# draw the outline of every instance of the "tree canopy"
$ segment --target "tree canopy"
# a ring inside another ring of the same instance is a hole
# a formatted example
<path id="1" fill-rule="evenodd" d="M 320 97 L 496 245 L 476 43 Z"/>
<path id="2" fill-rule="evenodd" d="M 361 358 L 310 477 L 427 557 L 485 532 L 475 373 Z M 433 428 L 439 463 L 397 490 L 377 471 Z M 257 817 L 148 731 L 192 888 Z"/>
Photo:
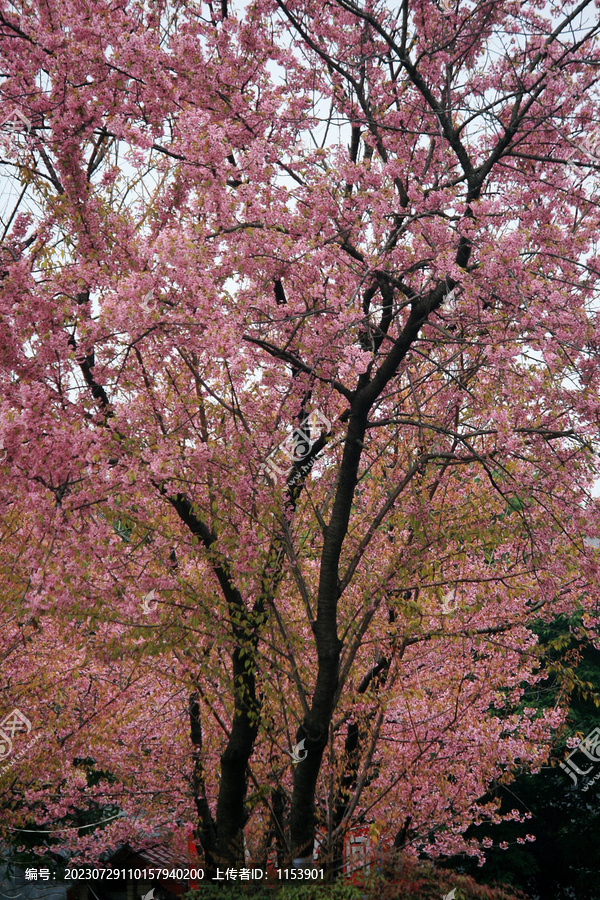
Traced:
<path id="1" fill-rule="evenodd" d="M 145 0 L 0 0 L 3 208 L 0 260 L 0 462 L 2 715 L 18 707 L 43 737 L 0 777 L 1 834 L 16 840 L 20 829 L 53 831 L 88 862 L 121 840 L 170 830 L 195 834 L 208 868 L 277 850 L 282 861 L 310 857 L 316 834 L 323 859 L 337 855 L 348 827 L 367 822 L 375 839 L 413 854 L 484 853 L 469 827 L 507 815 L 486 794 L 490 785 L 541 767 L 567 710 L 560 697 L 547 709 L 520 701 L 548 676 L 536 626 L 577 613 L 587 640 L 598 646 L 598 551 L 587 538 L 598 533 L 597 454 L 600 373 L 598 333 L 598 209 L 599 27 L 594 3 L 343 0 L 251 0 L 246 3 Z"/>

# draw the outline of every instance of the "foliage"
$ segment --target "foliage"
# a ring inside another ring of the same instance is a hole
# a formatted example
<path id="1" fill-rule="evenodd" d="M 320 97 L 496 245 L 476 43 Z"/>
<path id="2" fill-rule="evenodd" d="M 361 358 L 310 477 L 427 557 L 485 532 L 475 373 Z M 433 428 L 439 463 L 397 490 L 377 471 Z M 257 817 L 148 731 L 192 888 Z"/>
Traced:
<path id="1" fill-rule="evenodd" d="M 313 883 L 300 886 L 276 883 L 267 887 L 229 883 L 216 886 L 206 885 L 199 891 L 188 892 L 185 900 L 200 900 L 200 898 L 230 900 L 247 895 L 254 900 L 324 900 L 359 900 L 363 898 L 379 898 L 387 900 L 438 900 L 455 888 L 455 900 L 527 900 L 527 896 L 518 891 L 513 892 L 505 888 L 480 885 L 471 877 L 445 873 L 431 865 L 407 860 L 403 860 L 385 873 L 375 874 L 362 878 L 359 883 L 353 884 L 344 878 L 324 884 Z"/>
<path id="2" fill-rule="evenodd" d="M 595 900 L 600 869 L 600 855 L 597 838 L 600 823 L 597 800 L 598 790 L 589 793 L 574 789 L 569 777 L 555 765 L 568 753 L 567 738 L 575 735 L 586 736 L 598 725 L 598 692 L 600 688 L 600 652 L 586 641 L 579 615 L 568 621 L 560 620 L 538 627 L 542 647 L 552 661 L 548 667 L 552 675 L 543 691 L 529 701 L 539 706 L 551 706 L 559 695 L 569 696 L 569 711 L 562 733 L 556 737 L 553 748 L 553 767 L 545 767 L 535 774 L 521 773 L 509 786 L 497 785 L 492 792 L 501 800 L 501 809 L 508 814 L 514 808 L 530 817 L 525 823 L 507 821 L 494 826 L 484 825 L 472 829 L 473 837 L 490 842 L 485 865 L 479 870 L 464 859 L 456 858 L 448 861 L 452 868 L 461 867 L 482 883 L 497 881 L 517 886 L 542 900 L 562 900 L 574 895 L 581 900 Z M 525 840 L 526 832 L 535 835 L 535 841 L 531 843 Z"/>
<path id="3" fill-rule="evenodd" d="M 298 887 L 287 885 L 257 886 L 250 884 L 232 883 L 227 884 L 203 886 L 201 890 L 188 892 L 185 900 L 199 900 L 204 897 L 208 900 L 234 900 L 239 897 L 247 896 L 256 900 L 304 900 L 321 900 L 321 898 L 331 898 L 331 900 L 360 900 L 362 893 L 360 889 L 350 884 L 342 882 L 329 883 L 325 885 L 319 885 L 315 883 Z"/>

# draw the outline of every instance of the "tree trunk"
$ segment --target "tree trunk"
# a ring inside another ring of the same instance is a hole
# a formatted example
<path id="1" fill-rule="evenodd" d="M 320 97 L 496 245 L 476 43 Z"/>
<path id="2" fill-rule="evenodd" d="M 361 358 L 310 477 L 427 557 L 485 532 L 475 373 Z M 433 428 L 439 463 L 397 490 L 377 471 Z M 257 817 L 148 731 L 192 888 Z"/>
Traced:
<path id="1" fill-rule="evenodd" d="M 330 725 L 338 683 L 341 643 L 337 634 L 337 608 L 339 596 L 339 561 L 342 546 L 347 530 L 366 430 L 368 408 L 357 403 L 351 414 L 340 472 L 340 476 L 330 522 L 326 530 L 322 555 L 316 619 L 314 629 L 318 660 L 317 678 L 311 708 L 297 732 L 297 741 L 305 740 L 306 757 L 295 768 L 290 820 L 292 858 L 312 861 L 315 832 L 315 814 L 314 801 L 316 785 L 324 750 L 327 744 Z"/>
<path id="2" fill-rule="evenodd" d="M 248 817 L 245 805 L 248 761 L 252 752 L 258 729 L 260 705 L 255 696 L 255 678 L 253 672 L 245 670 L 244 663 L 248 658 L 242 648 L 236 648 L 233 655 L 233 671 L 235 685 L 235 712 L 230 737 L 225 750 L 221 757 L 221 776 L 215 821 L 212 816 L 206 796 L 203 765 L 201 760 L 202 744 L 202 733 L 198 693 L 191 694 L 189 707 L 194 759 L 192 782 L 199 824 L 196 836 L 204 854 L 207 878 L 215 876 L 217 866 L 239 867 L 244 865 L 244 830 Z"/>
<path id="3" fill-rule="evenodd" d="M 226 866 L 239 867 L 245 865 L 244 854 L 244 830 L 248 817 L 245 804 L 248 777 L 247 773 L 248 763 L 258 731 L 260 705 L 257 701 L 254 671 L 245 669 L 245 662 L 250 658 L 242 648 L 236 648 L 232 656 L 235 705 L 235 710 L 230 737 L 225 750 L 221 757 L 221 779 L 217 805 L 217 861 Z"/>
<path id="4" fill-rule="evenodd" d="M 199 825 L 195 837 L 204 854 L 205 873 L 207 878 L 212 878 L 216 873 L 215 855 L 216 851 L 216 830 L 215 825 L 206 796 L 205 787 L 204 771 L 201 757 L 202 753 L 202 727 L 200 714 L 199 693 L 195 692 L 190 695 L 189 702 L 190 729 L 193 748 L 193 761 L 192 786 L 198 817 Z"/>

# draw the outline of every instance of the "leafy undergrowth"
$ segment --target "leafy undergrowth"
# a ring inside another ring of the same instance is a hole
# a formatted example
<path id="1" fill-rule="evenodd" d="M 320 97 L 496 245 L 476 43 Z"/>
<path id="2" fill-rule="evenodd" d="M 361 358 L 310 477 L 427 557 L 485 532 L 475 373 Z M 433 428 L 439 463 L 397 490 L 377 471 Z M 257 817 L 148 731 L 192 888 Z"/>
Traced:
<path id="1" fill-rule="evenodd" d="M 393 871 L 386 869 L 383 874 L 362 880 L 362 884 L 353 885 L 360 890 L 361 897 L 371 900 L 443 900 L 451 893 L 451 900 L 529 900 L 528 896 L 513 888 L 478 884 L 472 877 L 458 874 L 449 870 L 437 868 L 427 863 L 403 860 L 396 863 Z M 312 895 L 308 894 L 301 900 L 313 900 Z"/>
<path id="2" fill-rule="evenodd" d="M 514 889 L 481 885 L 468 876 L 436 868 L 430 864 L 402 861 L 396 865 L 393 871 L 387 870 L 382 874 L 360 878 L 355 875 L 352 880 L 341 879 L 333 883 L 314 883 L 299 885 L 282 884 L 256 885 L 231 882 L 218 885 L 205 884 L 199 891 L 193 891 L 186 895 L 186 900 L 231 900 L 248 895 L 253 900 L 444 900 L 450 894 L 450 900 L 529 900 L 528 896 Z"/>

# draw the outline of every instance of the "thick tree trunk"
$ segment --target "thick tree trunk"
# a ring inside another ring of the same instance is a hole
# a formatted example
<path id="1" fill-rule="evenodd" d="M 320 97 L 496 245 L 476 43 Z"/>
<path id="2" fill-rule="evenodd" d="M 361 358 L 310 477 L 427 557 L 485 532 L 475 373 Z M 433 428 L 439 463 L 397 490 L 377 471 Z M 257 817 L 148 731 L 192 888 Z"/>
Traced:
<path id="1" fill-rule="evenodd" d="M 329 526 L 326 531 L 322 555 L 316 622 L 314 628 L 318 660 L 317 678 L 310 711 L 297 732 L 297 741 L 305 740 L 306 758 L 296 766 L 290 818 L 292 858 L 304 860 L 312 859 L 315 831 L 315 813 L 314 802 L 315 790 L 324 750 L 327 744 L 330 723 L 338 684 L 341 643 L 337 634 L 337 607 L 339 596 L 339 581 L 338 576 L 340 552 L 347 530 L 367 423 L 367 408 L 355 406 L 350 418 L 340 473 L 340 477 Z"/>
<path id="2" fill-rule="evenodd" d="M 256 697 L 254 672 L 246 670 L 245 663 L 250 657 L 239 647 L 233 653 L 233 669 L 235 709 L 230 737 L 225 750 L 221 757 L 221 779 L 217 805 L 217 861 L 226 866 L 238 867 L 244 865 L 244 830 L 248 817 L 245 804 L 248 776 L 248 762 L 252 752 L 258 729 L 260 707 Z"/>
<path id="3" fill-rule="evenodd" d="M 198 692 L 190 696 L 190 719 L 194 758 L 192 782 L 199 823 L 196 835 L 204 853 L 206 873 L 209 878 L 216 874 L 216 867 L 239 867 L 244 865 L 244 829 L 248 817 L 245 805 L 248 763 L 258 731 L 260 705 L 256 698 L 254 673 L 246 670 L 244 663 L 249 657 L 239 647 L 233 653 L 233 672 L 235 685 L 235 712 L 230 737 L 225 750 L 221 757 L 221 776 L 215 821 L 212 816 L 205 792 L 204 772 L 201 759 L 202 743 L 202 733 Z"/>

